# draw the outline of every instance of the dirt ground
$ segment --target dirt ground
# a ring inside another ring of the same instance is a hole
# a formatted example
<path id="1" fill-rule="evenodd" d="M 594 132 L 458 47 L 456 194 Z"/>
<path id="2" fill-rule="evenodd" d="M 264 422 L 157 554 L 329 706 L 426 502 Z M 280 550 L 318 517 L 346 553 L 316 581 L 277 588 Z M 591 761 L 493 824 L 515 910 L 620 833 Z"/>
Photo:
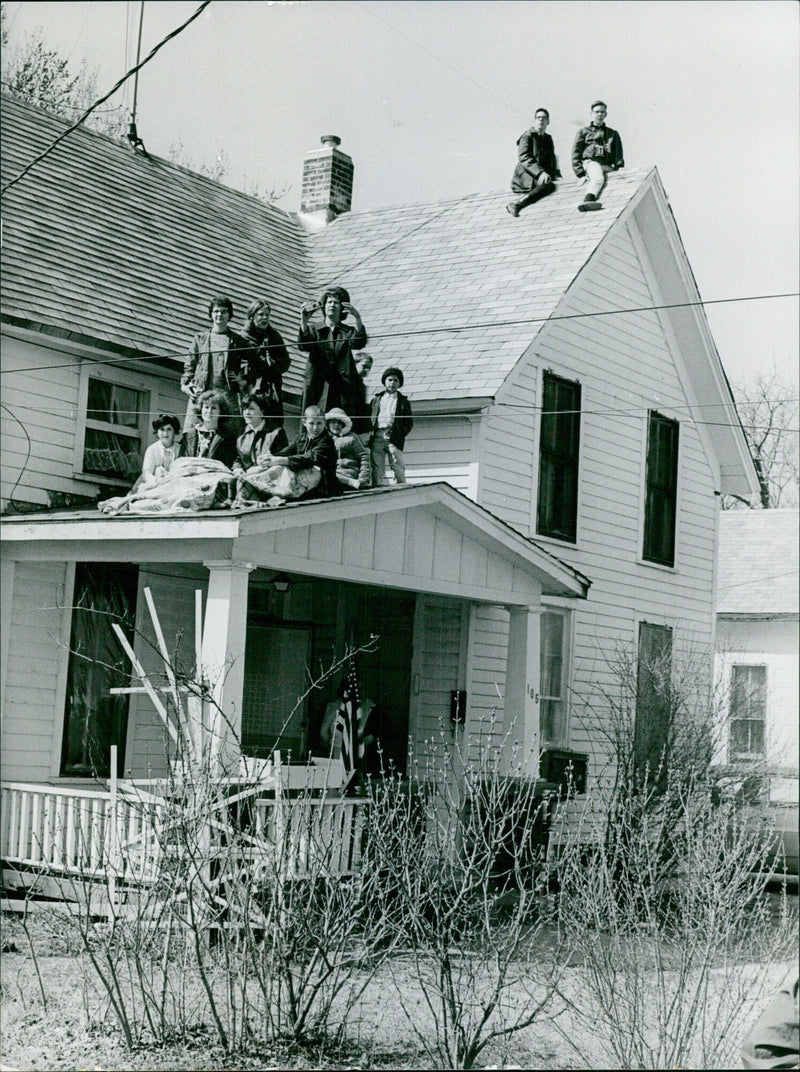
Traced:
<path id="1" fill-rule="evenodd" d="M 2 926 L 0 1070 L 125 1070 L 254 1069 L 414 1069 L 431 1067 L 409 1025 L 408 1012 L 422 1028 L 430 1016 L 410 963 L 396 957 L 348 1019 L 348 1040 L 336 1050 L 326 1052 L 319 1048 L 273 1047 L 248 1057 L 226 1058 L 207 1026 L 199 1025 L 190 1043 L 128 1051 L 105 994 L 64 929 L 56 936 L 39 921 L 31 923 L 41 982 L 24 932 L 15 914 L 3 914 Z M 604 1058 L 590 1032 L 563 1015 L 556 1021 L 543 1019 L 505 1043 L 486 1050 L 478 1064 L 485 1068 L 572 1069 L 604 1067 Z M 526 988 L 518 987 L 509 996 L 509 1007 L 524 1008 L 531 1000 Z M 579 968 L 567 968 L 562 981 L 566 992 L 579 986 Z M 772 976 L 776 988 L 792 966 L 776 963 Z M 743 1024 L 743 1031 L 753 1019 L 750 1012 Z"/>

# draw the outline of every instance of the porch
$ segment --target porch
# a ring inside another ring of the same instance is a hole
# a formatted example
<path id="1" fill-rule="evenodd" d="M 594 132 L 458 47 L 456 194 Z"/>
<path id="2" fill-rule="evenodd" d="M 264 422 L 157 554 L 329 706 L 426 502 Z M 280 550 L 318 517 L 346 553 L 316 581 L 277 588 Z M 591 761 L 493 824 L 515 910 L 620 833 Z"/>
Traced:
<path id="1" fill-rule="evenodd" d="M 264 757 L 281 744 L 274 727 L 288 724 L 283 709 L 277 710 L 275 687 L 287 703 L 325 646 L 339 659 L 355 626 L 368 634 L 386 631 L 386 615 L 408 619 L 383 648 L 392 655 L 364 672 L 396 723 L 403 708 L 406 751 L 449 725 L 445 746 L 468 753 L 470 729 L 491 711 L 507 734 L 513 731 L 527 757 L 527 776 L 538 775 L 539 621 L 542 595 L 585 598 L 589 581 L 446 484 L 376 489 L 335 500 L 290 504 L 280 510 L 170 517 L 111 517 L 83 512 L 11 518 L 2 525 L 3 616 L 3 813 L 0 855 L 10 868 L 33 875 L 39 868 L 71 879 L 106 872 L 151 883 L 161 813 L 157 793 L 144 787 L 148 779 L 165 782 L 180 725 L 170 728 L 159 707 L 179 683 L 162 674 L 158 688 L 147 690 L 143 677 L 165 656 L 166 637 L 182 636 L 191 656 L 192 671 L 210 702 L 207 731 L 229 777 L 243 752 Z M 115 742 L 125 759 L 109 765 L 104 785 L 66 781 L 65 718 L 74 688 L 70 665 L 76 571 L 100 563 L 114 580 L 126 567 L 138 570 L 135 635 L 131 638 L 133 674 L 114 692 L 128 694 L 127 728 Z M 332 873 L 347 875 L 357 868 L 361 801 L 322 791 L 297 801 L 278 784 L 257 786 L 250 780 L 248 805 L 254 856 L 282 843 L 284 873 L 302 876 L 307 852 L 324 843 Z M 150 584 L 167 619 L 160 636 L 147 625 Z M 316 648 L 286 647 L 286 635 L 314 628 L 321 637 Z M 312 711 L 302 733 L 289 736 L 306 764 L 310 745 L 308 725 L 320 716 Z M 295 595 L 274 596 L 275 577 L 288 579 Z M 319 600 L 336 605 L 324 623 L 319 616 Z M 200 576 L 205 577 L 199 599 L 192 598 Z"/>

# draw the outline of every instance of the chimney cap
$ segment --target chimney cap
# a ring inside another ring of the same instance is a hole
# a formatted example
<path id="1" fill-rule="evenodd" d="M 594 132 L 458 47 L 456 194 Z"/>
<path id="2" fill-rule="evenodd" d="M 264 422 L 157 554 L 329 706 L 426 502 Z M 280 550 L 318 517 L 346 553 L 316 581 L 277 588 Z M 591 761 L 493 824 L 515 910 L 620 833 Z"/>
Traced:
<path id="1" fill-rule="evenodd" d="M 341 144 L 341 138 L 335 135 L 330 134 L 321 136 L 320 141 L 323 146 L 331 146 L 336 147 Z"/>

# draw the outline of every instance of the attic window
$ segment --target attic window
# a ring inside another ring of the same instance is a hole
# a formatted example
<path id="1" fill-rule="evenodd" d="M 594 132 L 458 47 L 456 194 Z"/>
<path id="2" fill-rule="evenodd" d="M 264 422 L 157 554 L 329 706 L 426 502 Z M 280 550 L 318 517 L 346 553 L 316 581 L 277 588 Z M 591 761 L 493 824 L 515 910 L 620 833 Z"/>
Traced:
<path id="1" fill-rule="evenodd" d="M 85 371 L 81 386 L 82 409 L 85 414 L 82 442 L 78 446 L 77 468 L 80 473 L 97 477 L 101 482 L 131 486 L 140 473 L 146 432 L 146 423 L 149 412 L 149 394 L 138 379 L 115 369 L 98 368 Z"/>

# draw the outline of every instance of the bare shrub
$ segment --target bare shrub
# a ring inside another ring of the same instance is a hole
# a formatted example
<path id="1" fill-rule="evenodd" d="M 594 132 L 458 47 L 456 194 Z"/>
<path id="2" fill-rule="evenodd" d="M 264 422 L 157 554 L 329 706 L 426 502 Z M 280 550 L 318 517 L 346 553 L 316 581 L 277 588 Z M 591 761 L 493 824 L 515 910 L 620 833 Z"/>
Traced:
<path id="1" fill-rule="evenodd" d="M 544 866 L 545 803 L 536 795 L 535 781 L 523 775 L 523 757 L 517 752 L 506 766 L 501 765 L 500 749 L 493 745 L 492 725 L 473 741 L 475 762 L 465 762 L 443 733 L 413 765 L 415 779 L 411 785 L 389 777 L 372 784 L 364 854 L 371 872 L 379 875 L 376 891 L 381 919 L 404 956 L 390 962 L 398 1000 L 418 1041 L 433 1067 L 470 1069 L 490 1044 L 497 1045 L 532 1024 L 541 1014 L 552 991 L 558 958 L 541 958 L 532 970 L 546 918 L 539 892 Z M 521 1006 L 512 1000 L 512 993 L 529 980 L 533 970 L 543 984 L 540 995 Z M 426 1016 L 413 1003 L 400 968 L 407 964 L 416 980 Z"/>

